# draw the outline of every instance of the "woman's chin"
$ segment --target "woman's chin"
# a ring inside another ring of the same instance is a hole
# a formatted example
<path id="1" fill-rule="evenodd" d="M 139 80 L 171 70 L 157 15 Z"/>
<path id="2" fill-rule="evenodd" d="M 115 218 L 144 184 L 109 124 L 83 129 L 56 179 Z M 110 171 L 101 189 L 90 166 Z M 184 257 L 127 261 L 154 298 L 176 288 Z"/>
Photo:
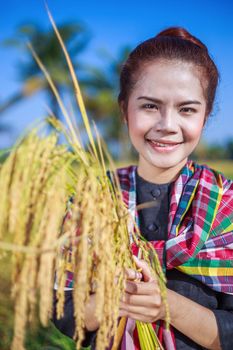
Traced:
<path id="1" fill-rule="evenodd" d="M 175 157 L 174 155 L 172 156 L 165 156 L 161 157 L 157 156 L 157 157 L 154 156 L 149 158 L 148 160 L 152 166 L 156 168 L 167 169 L 177 167 L 181 167 L 186 163 L 187 159 L 187 157 Z"/>

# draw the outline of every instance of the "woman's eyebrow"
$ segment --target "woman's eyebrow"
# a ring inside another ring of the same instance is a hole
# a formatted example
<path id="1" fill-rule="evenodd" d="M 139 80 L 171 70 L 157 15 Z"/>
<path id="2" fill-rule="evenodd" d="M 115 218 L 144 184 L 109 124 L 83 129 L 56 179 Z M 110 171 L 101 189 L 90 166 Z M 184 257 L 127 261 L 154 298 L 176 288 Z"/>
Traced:
<path id="1" fill-rule="evenodd" d="M 187 100 L 189 101 L 185 101 L 177 105 L 180 107 L 181 106 L 192 104 L 196 104 L 201 105 L 201 102 L 196 100 Z"/>
<path id="2" fill-rule="evenodd" d="M 159 99 L 147 96 L 141 96 L 137 98 L 138 100 L 143 99 L 154 102 L 154 103 L 163 104 L 163 101 Z M 188 101 L 184 101 L 178 104 L 178 107 L 186 105 L 193 104 L 201 105 L 201 102 L 197 100 L 186 100 Z"/>
<path id="3" fill-rule="evenodd" d="M 163 101 L 156 98 L 154 98 L 146 96 L 141 96 L 137 98 L 138 100 L 143 99 L 154 102 L 155 103 L 157 103 L 162 104 L 163 102 Z"/>

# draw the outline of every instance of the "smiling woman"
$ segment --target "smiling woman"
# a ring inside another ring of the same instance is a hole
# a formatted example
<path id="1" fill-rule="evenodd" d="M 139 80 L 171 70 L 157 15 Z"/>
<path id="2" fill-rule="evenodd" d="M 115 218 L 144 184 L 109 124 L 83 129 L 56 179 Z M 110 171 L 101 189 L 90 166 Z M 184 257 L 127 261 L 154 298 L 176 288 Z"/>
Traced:
<path id="1" fill-rule="evenodd" d="M 134 242 L 131 247 L 134 254 L 140 258 L 134 261 L 141 272 L 140 278 L 135 281 L 136 271 L 126 270 L 127 280 L 120 304 L 120 316 L 128 317 L 120 349 L 153 349 L 140 343 L 135 321 L 151 323 L 161 342 L 161 347 L 167 350 L 216 349 L 233 350 L 233 259 L 233 183 L 221 174 L 205 166 L 196 164 L 188 159 L 198 143 L 205 123 L 212 109 L 218 80 L 218 71 L 204 44 L 182 28 L 169 28 L 154 37 L 142 43 L 131 52 L 121 71 L 119 103 L 124 119 L 127 124 L 130 138 L 138 154 L 138 165 L 117 170 L 124 201 L 133 219 L 138 223 L 143 239 L 148 239 L 158 253 L 167 278 L 167 292 L 171 323 L 170 331 L 165 328 L 165 308 L 158 285 L 145 261 L 140 260 L 141 252 Z M 63 332 L 72 337 L 74 328 L 72 292 L 68 291 L 66 297 L 66 306 L 64 319 L 57 321 L 55 316 L 54 321 Z M 95 294 L 86 309 L 86 321 L 87 337 L 95 338 L 95 331 L 99 325 L 94 316 Z M 157 205 L 137 211 L 137 205 L 154 200 Z M 92 348 L 96 342 L 92 339 Z"/>
<path id="2" fill-rule="evenodd" d="M 128 123 L 130 137 L 133 144 L 139 154 L 139 160 L 138 173 L 145 179 L 156 183 L 167 182 L 174 180 L 177 174 L 177 170 L 183 166 L 186 162 L 188 157 L 197 145 L 200 138 L 205 119 L 206 107 L 206 102 L 203 89 L 200 82 L 200 73 L 189 63 L 186 64 L 175 61 L 164 61 L 160 59 L 145 66 L 136 83 L 133 90 L 128 99 L 128 106 L 125 117 Z M 170 169 L 169 173 L 166 171 L 167 178 L 161 175 L 165 169 Z"/>

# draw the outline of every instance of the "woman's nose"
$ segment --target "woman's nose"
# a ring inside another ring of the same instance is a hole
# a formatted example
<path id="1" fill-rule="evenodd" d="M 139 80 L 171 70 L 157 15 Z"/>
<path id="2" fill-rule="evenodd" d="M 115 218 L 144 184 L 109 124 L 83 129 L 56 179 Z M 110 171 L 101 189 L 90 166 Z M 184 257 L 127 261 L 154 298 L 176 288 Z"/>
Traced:
<path id="1" fill-rule="evenodd" d="M 175 113 L 173 110 L 169 109 L 164 109 L 166 110 L 161 111 L 159 121 L 158 119 L 155 126 L 156 130 L 156 131 L 171 132 L 176 132 L 177 130 L 177 125 Z"/>

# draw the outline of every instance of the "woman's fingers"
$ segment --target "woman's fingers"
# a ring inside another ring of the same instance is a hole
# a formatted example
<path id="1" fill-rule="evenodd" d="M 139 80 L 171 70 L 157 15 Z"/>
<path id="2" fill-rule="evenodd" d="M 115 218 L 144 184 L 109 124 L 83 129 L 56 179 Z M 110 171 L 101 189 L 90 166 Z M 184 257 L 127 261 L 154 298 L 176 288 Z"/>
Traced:
<path id="1" fill-rule="evenodd" d="M 122 312 L 124 311 L 128 313 L 128 314 L 131 313 L 135 313 L 139 315 L 147 315 L 148 311 L 149 310 L 145 307 L 141 306 L 127 305 L 121 304 L 120 311 Z"/>
<path id="2" fill-rule="evenodd" d="M 137 257 L 133 256 L 135 262 L 138 269 L 138 270 L 133 269 L 131 268 L 127 268 L 125 269 L 126 279 L 129 280 L 133 281 L 137 280 L 140 281 L 143 277 L 144 282 L 154 281 L 155 280 L 154 276 L 153 276 L 150 268 L 146 262 L 142 260 L 139 260 Z"/>
<path id="3" fill-rule="evenodd" d="M 161 303 L 161 298 L 160 294 L 152 295 L 151 296 L 147 295 L 138 295 L 126 293 L 125 292 L 121 299 L 120 306 L 120 307 L 124 308 L 127 306 L 125 305 L 141 306 L 145 305 L 147 307 L 151 308 L 155 307 L 159 307 Z"/>
<path id="4" fill-rule="evenodd" d="M 151 281 L 155 279 L 153 275 L 152 274 L 151 269 L 147 263 L 143 260 L 138 259 L 136 256 L 133 256 L 135 263 L 138 269 L 140 269 L 143 276 L 143 280 L 146 282 Z"/>
<path id="5" fill-rule="evenodd" d="M 125 286 L 125 292 L 132 294 L 145 295 L 160 294 L 160 290 L 158 285 L 156 281 L 146 282 L 142 282 L 126 281 Z"/>
<path id="6" fill-rule="evenodd" d="M 126 279 L 129 280 L 133 280 L 131 281 L 137 280 L 141 280 L 142 278 L 142 273 L 134 269 L 126 268 L 125 271 Z"/>
<path id="7" fill-rule="evenodd" d="M 123 316 L 128 317 L 145 322 L 153 322 L 160 318 L 160 308 L 151 308 L 149 309 L 143 306 L 139 307 L 141 306 L 125 305 L 127 306 L 122 306 L 119 311 L 119 316 L 121 317 Z"/>
<path id="8" fill-rule="evenodd" d="M 120 304 L 119 316 L 124 316 L 129 317 L 133 319 L 138 320 L 145 322 L 153 322 L 159 319 L 162 319 L 164 312 L 164 307 L 162 303 L 161 293 L 159 288 L 158 281 L 151 270 L 148 264 L 144 261 L 134 257 L 136 267 L 140 272 L 135 269 L 129 269 L 129 268 L 125 270 L 126 276 L 125 289 L 121 299 Z"/>
<path id="9" fill-rule="evenodd" d="M 146 316 L 142 315 L 143 314 L 130 313 L 125 310 L 120 310 L 119 313 L 119 317 L 129 317 L 129 318 L 143 322 L 153 322 L 149 320 L 148 320 Z"/>

